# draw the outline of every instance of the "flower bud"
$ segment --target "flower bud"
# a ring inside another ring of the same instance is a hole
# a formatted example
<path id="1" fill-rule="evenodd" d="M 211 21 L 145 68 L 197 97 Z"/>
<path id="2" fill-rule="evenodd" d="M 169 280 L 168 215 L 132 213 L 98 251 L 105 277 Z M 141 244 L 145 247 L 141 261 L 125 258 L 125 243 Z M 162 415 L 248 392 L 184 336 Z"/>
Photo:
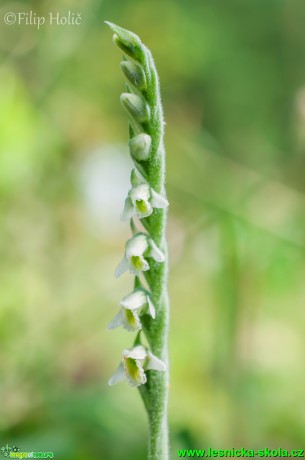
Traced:
<path id="1" fill-rule="evenodd" d="M 114 43 L 121 49 L 123 50 L 125 54 L 136 60 L 143 61 L 144 59 L 144 55 L 142 49 L 142 44 L 140 39 L 137 35 L 132 32 L 118 26 L 110 22 L 106 21 L 105 22 L 111 29 L 115 34 L 113 38 Z"/>
<path id="2" fill-rule="evenodd" d="M 142 123 L 148 122 L 150 117 L 150 110 L 143 97 L 139 96 L 135 94 L 127 93 L 123 93 L 120 98 L 123 106 L 127 111 L 137 122 Z"/>
<path id="3" fill-rule="evenodd" d="M 146 83 L 146 79 L 144 71 L 142 67 L 143 66 L 141 66 L 130 61 L 122 61 L 121 64 L 122 71 L 123 71 L 126 77 L 132 85 L 136 88 L 141 91 L 146 89 L 147 88 Z"/>
<path id="4" fill-rule="evenodd" d="M 138 135 L 129 140 L 129 146 L 131 155 L 135 160 L 140 161 L 145 161 L 149 158 L 151 145 L 151 138 L 148 134 L 142 133 Z"/>

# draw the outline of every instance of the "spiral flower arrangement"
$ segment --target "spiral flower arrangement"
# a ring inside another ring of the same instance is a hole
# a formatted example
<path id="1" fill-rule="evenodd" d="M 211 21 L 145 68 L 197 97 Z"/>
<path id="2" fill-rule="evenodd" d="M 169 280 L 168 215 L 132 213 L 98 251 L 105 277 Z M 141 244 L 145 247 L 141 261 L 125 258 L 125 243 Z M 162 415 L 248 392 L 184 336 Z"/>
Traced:
<path id="1" fill-rule="evenodd" d="M 134 277 L 134 289 L 120 301 L 120 310 L 108 326 L 111 329 L 122 326 L 129 331 L 137 333 L 132 347 L 123 349 L 120 365 L 108 382 L 112 385 L 124 379 L 131 385 L 139 388 L 148 416 L 150 429 L 149 434 L 149 450 L 148 459 L 153 460 L 168 460 L 167 400 L 168 396 L 168 328 L 169 306 L 167 291 L 167 248 L 165 231 L 166 225 L 166 215 L 168 203 L 165 191 L 165 173 L 164 122 L 160 94 L 158 74 L 151 53 L 137 35 L 110 22 L 106 22 L 114 33 L 113 41 L 125 54 L 120 66 L 127 80 L 127 91 L 121 95 L 121 102 L 127 113 L 129 121 L 129 148 L 134 167 L 131 173 L 131 187 L 128 193 L 121 218 L 130 222 L 132 237 L 126 242 L 124 255 L 114 274 L 118 277 L 128 270 Z M 147 338 L 144 345 L 142 339 L 142 333 Z"/>

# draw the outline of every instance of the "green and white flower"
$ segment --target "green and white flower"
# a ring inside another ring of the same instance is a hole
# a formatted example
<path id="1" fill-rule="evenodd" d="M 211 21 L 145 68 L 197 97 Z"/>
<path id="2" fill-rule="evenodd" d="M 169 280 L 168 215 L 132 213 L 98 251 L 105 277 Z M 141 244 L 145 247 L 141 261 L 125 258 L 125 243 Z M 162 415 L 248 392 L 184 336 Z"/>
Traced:
<path id="1" fill-rule="evenodd" d="M 153 318 L 155 318 L 155 308 L 151 300 L 149 293 L 143 289 L 138 289 L 123 298 L 120 303 L 121 308 L 119 312 L 108 325 L 108 329 L 113 329 L 122 326 L 129 331 L 136 331 L 142 329 L 142 325 L 141 323 L 140 316 L 147 313 Z"/>
<path id="2" fill-rule="evenodd" d="M 162 251 L 157 247 L 152 238 L 147 235 L 143 233 L 138 233 L 127 241 L 125 248 L 125 254 L 122 260 L 115 271 L 115 275 L 117 278 L 129 269 L 130 273 L 139 276 L 143 272 L 149 270 L 150 266 L 146 258 L 148 257 L 152 258 L 157 262 L 164 262 L 165 257 Z"/>
<path id="3" fill-rule="evenodd" d="M 154 355 L 141 344 L 130 349 L 123 350 L 122 357 L 122 361 L 117 369 L 107 383 L 111 386 L 125 379 L 132 386 L 139 386 L 146 383 L 147 379 L 145 371 L 150 370 L 154 370 L 163 372 L 167 369 L 165 363 Z"/>
<path id="4" fill-rule="evenodd" d="M 130 219 L 136 215 L 140 219 L 147 217 L 152 214 L 154 208 L 164 208 L 168 206 L 168 201 L 163 197 L 153 190 L 147 183 L 142 183 L 139 185 L 131 188 L 125 201 L 125 204 L 123 212 L 121 216 L 121 220 L 125 221 Z"/>
<path id="5" fill-rule="evenodd" d="M 136 215 L 139 219 L 147 217 L 152 214 L 154 208 L 166 208 L 169 204 L 167 200 L 150 187 L 147 183 L 138 178 L 137 174 L 135 170 L 133 170 L 131 176 L 131 180 L 132 186 L 125 201 L 125 204 L 123 212 L 121 216 L 121 220 L 125 221 L 130 219 Z"/>

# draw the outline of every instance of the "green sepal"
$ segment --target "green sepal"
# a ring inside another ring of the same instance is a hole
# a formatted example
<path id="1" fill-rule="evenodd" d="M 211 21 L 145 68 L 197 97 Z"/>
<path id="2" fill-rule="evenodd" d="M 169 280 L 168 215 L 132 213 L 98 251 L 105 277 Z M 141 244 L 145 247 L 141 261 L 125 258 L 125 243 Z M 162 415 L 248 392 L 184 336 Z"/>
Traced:
<path id="1" fill-rule="evenodd" d="M 148 105 L 143 97 L 135 94 L 126 93 L 122 93 L 120 99 L 123 106 L 134 120 L 139 123 L 145 123 L 149 121 L 150 117 L 150 109 Z"/>
<path id="2" fill-rule="evenodd" d="M 131 172 L 130 181 L 132 186 L 135 187 L 141 184 L 142 183 L 140 179 L 138 177 L 136 173 L 136 170 L 134 169 L 133 168 Z"/>
<path id="3" fill-rule="evenodd" d="M 121 68 L 126 77 L 132 85 L 136 88 L 141 91 L 146 89 L 147 87 L 146 83 L 146 79 L 144 71 L 141 65 L 134 63 L 133 62 L 125 60 L 121 62 Z"/>
<path id="4" fill-rule="evenodd" d="M 141 331 L 139 331 L 134 341 L 133 347 L 140 345 L 142 345 L 141 338 Z"/>

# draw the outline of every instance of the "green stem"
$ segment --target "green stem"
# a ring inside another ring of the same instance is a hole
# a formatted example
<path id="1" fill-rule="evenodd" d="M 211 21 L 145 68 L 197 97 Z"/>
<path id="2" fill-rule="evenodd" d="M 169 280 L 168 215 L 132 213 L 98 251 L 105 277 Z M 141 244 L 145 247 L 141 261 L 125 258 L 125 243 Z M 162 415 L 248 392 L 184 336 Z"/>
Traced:
<path id="1" fill-rule="evenodd" d="M 152 238 L 165 255 L 165 262 L 161 264 L 151 260 L 150 265 L 150 270 L 145 273 L 152 292 L 152 299 L 156 309 L 156 317 L 153 321 L 150 317 L 145 326 L 145 332 L 153 353 L 165 362 L 167 369 L 165 373 L 153 371 L 147 372 L 148 381 L 146 385 L 148 392 L 150 404 L 148 410 L 150 427 L 149 448 L 149 460 L 165 460 L 169 459 L 167 409 L 169 379 L 168 340 L 169 306 L 167 287 L 168 257 L 166 238 L 166 209 L 156 209 L 153 214 L 146 219 L 147 227 Z M 153 115 L 148 132 L 152 137 L 153 142 L 151 158 L 147 170 L 148 180 L 151 185 L 158 193 L 165 194 L 165 151 L 163 143 L 164 132 L 163 127 L 163 117 L 158 79 L 154 63 L 149 51 L 150 77 L 150 88 L 152 89 L 147 98 L 153 110 Z"/>
<path id="2" fill-rule="evenodd" d="M 168 339 L 169 305 L 166 285 L 167 269 L 166 262 L 163 264 L 151 264 L 153 265 L 147 275 L 148 282 L 155 282 L 152 294 L 154 304 L 156 308 L 156 319 L 154 320 L 148 317 L 144 325 L 144 329 L 153 353 L 161 358 L 167 364 L 167 369 L 164 373 L 153 371 L 148 371 L 146 387 L 149 404 L 147 408 L 150 426 L 149 447 L 149 460 L 168 460 L 168 438 L 167 415 L 168 388 L 169 386 Z M 165 250 L 163 245 L 163 251 Z"/>

